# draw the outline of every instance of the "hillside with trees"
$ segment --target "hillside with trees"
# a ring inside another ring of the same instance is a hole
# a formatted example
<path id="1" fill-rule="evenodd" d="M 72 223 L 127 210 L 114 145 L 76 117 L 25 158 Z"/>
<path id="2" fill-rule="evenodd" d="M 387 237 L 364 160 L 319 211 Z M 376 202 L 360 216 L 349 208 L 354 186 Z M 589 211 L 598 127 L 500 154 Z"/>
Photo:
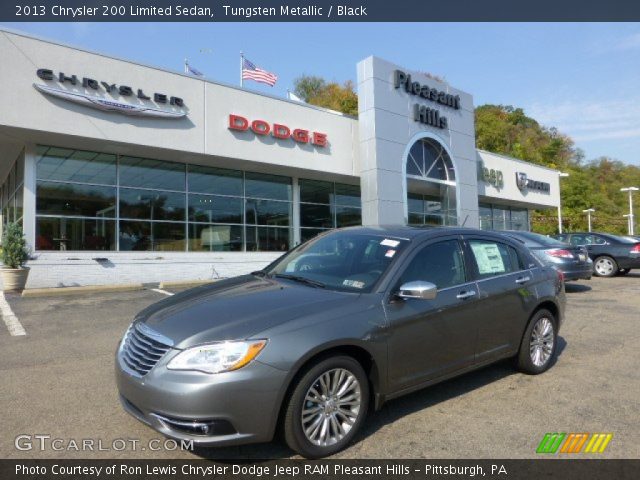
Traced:
<path id="1" fill-rule="evenodd" d="M 628 212 L 628 197 L 619 188 L 630 186 L 640 186 L 640 168 L 608 157 L 587 160 L 582 150 L 576 148 L 572 139 L 554 128 L 544 126 L 525 114 L 522 108 L 500 105 L 480 105 L 475 110 L 476 146 L 481 149 L 510 156 L 568 173 L 569 177 L 561 178 L 563 225 L 565 231 L 586 230 L 586 218 L 583 210 L 589 208 L 597 209 L 592 218 L 593 230 L 627 233 L 627 219 L 622 216 Z M 357 95 L 351 82 L 343 83 L 329 82 L 318 76 L 301 76 L 294 81 L 295 93 L 307 103 L 339 111 L 351 115 L 357 115 Z M 550 209 L 535 212 L 532 218 L 533 231 L 548 234 L 557 232 L 557 211 Z M 640 218 L 640 195 L 636 195 L 634 205 Z"/>

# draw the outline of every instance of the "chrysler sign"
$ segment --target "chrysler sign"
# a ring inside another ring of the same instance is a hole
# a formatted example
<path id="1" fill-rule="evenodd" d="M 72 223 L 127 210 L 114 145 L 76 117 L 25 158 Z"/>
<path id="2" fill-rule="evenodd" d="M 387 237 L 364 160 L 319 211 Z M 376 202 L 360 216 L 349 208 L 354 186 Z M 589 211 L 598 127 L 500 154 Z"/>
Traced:
<path id="1" fill-rule="evenodd" d="M 75 75 L 68 75 L 60 71 L 56 76 L 52 70 L 41 68 L 36 73 L 39 78 L 46 81 L 57 81 L 60 85 L 68 84 L 74 86 L 81 86 L 85 91 L 89 90 L 110 94 L 111 98 L 103 96 L 44 85 L 34 84 L 35 88 L 42 93 L 78 104 L 105 111 L 112 111 L 130 115 L 158 118 L 180 118 L 185 116 L 186 112 L 160 109 L 145 103 L 132 103 L 116 100 L 115 97 L 134 98 L 145 101 L 152 101 L 158 104 L 163 104 L 178 107 L 184 107 L 184 102 L 182 98 L 157 92 L 147 95 L 142 88 L 135 89 L 127 85 L 106 82 L 86 77 L 79 78 Z"/>
<path id="2" fill-rule="evenodd" d="M 524 191 L 528 189 L 535 190 L 546 193 L 550 193 L 550 183 L 529 179 L 525 172 L 516 172 L 516 184 L 520 190 Z"/>

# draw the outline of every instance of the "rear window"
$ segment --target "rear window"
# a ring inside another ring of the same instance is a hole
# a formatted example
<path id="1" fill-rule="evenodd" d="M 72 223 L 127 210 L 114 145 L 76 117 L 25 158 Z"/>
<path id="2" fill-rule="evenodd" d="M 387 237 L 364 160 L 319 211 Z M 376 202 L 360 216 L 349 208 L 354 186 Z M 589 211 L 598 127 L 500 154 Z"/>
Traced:
<path id="1" fill-rule="evenodd" d="M 527 247 L 535 247 L 539 246 L 550 247 L 566 247 L 567 244 L 559 240 L 552 238 L 539 234 L 531 232 L 521 232 L 512 234 L 508 233 L 506 234 L 515 238 L 522 240 Z"/>

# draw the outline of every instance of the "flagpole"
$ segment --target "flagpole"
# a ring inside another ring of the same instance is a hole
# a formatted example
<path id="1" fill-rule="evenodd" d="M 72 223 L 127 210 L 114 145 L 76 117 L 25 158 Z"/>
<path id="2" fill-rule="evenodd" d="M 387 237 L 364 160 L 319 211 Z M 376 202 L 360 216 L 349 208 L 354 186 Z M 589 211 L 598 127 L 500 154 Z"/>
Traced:
<path id="1" fill-rule="evenodd" d="M 242 51 L 240 53 L 240 87 L 243 88 L 243 77 L 242 73 L 244 61 L 244 55 Z"/>

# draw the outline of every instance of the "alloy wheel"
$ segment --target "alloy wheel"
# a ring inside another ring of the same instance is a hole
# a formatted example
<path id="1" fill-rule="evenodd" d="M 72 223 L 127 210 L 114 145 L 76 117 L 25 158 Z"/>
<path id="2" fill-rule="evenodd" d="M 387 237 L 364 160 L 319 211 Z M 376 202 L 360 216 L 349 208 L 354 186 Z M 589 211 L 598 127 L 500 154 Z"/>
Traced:
<path id="1" fill-rule="evenodd" d="M 601 258 L 596 261 L 595 265 L 595 269 L 598 274 L 602 276 L 609 276 L 613 274 L 615 267 L 611 259 L 607 258 Z"/>
<path id="2" fill-rule="evenodd" d="M 537 367 L 542 367 L 548 362 L 552 354 L 555 340 L 553 323 L 546 317 L 541 317 L 536 323 L 532 331 L 530 342 L 530 357 L 533 364 Z"/>
<path id="3" fill-rule="evenodd" d="M 305 396 L 301 416 L 302 429 L 307 439 L 313 444 L 319 446 L 327 446 L 336 444 L 348 434 L 359 417 L 362 401 L 362 391 L 360 383 L 354 374 L 344 368 L 336 368 L 323 373 L 312 383 Z"/>

